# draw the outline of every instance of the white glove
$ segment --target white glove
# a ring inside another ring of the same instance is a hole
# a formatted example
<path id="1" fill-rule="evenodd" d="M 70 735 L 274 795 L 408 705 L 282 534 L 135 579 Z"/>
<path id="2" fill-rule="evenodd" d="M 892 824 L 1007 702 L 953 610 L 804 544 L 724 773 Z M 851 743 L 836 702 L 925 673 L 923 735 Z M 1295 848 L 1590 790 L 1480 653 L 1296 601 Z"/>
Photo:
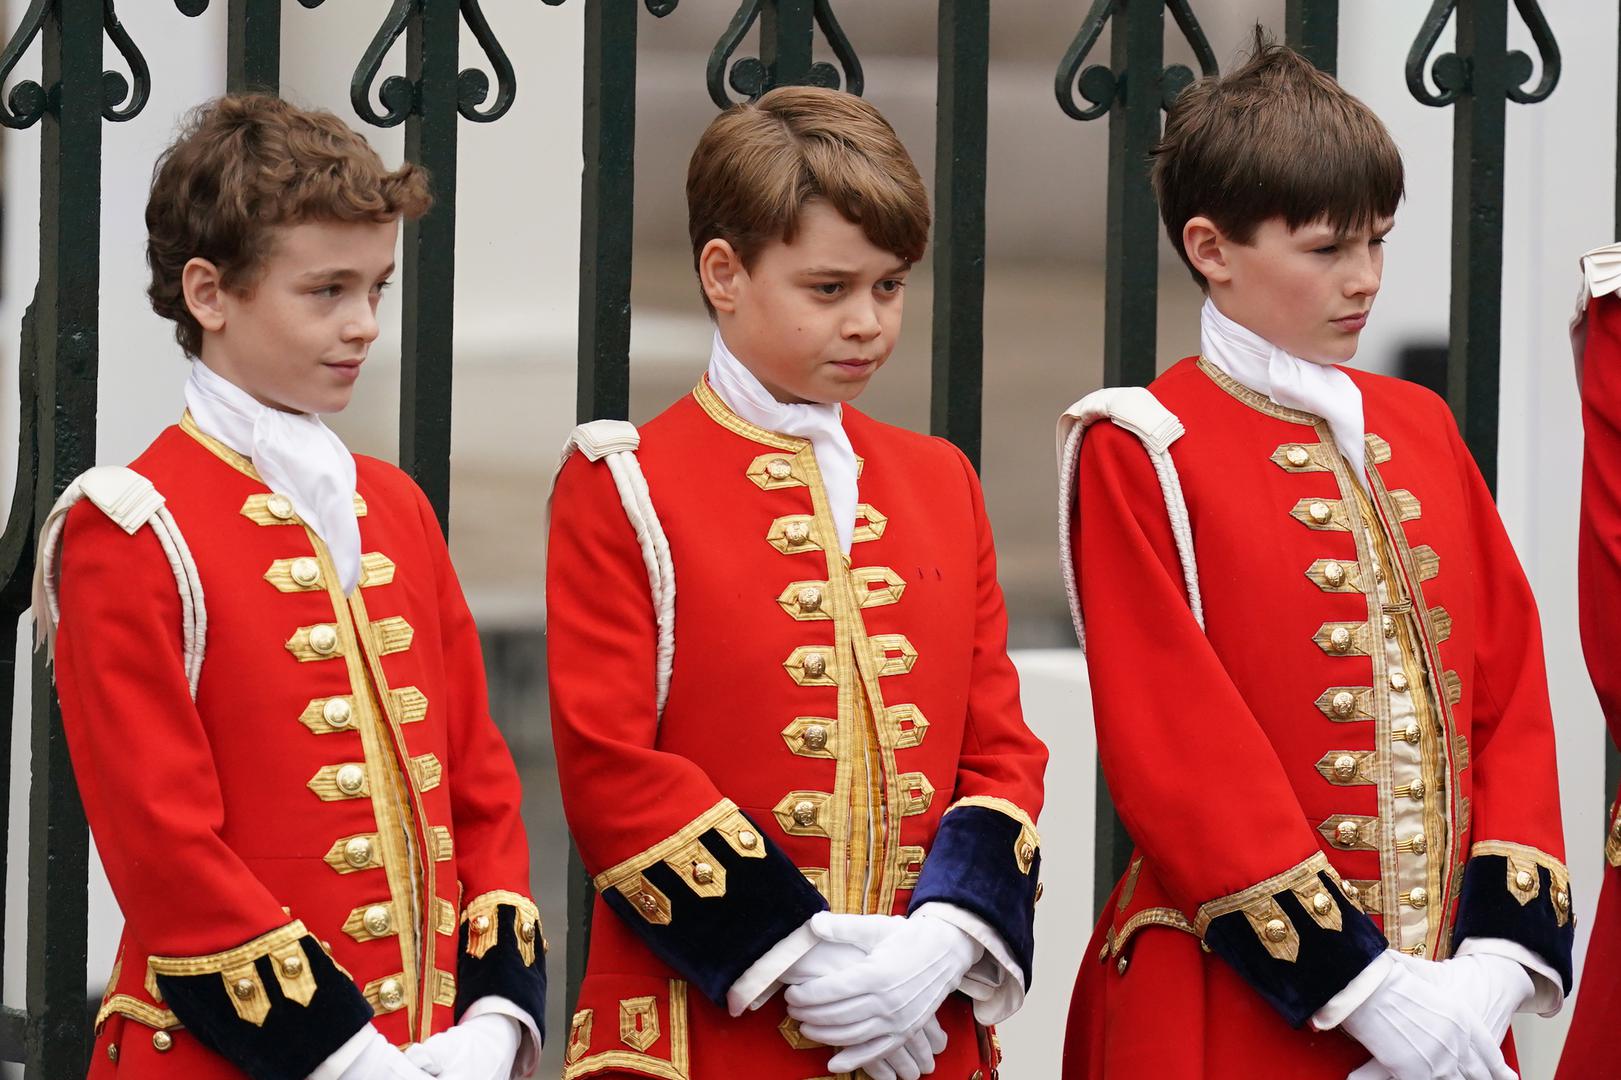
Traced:
<path id="1" fill-rule="evenodd" d="M 337 1080 L 428 1080 L 428 1075 L 411 1063 L 402 1052 L 391 1043 L 374 1026 L 368 1025 L 359 1031 L 313 1073 L 312 1077 L 336 1076 Z M 334 1074 L 330 1067 L 335 1057 L 354 1054 L 340 1072 Z"/>
<path id="2" fill-rule="evenodd" d="M 407 1049 L 404 1056 L 427 1075 L 445 1080 L 510 1080 L 524 1030 L 514 1018 L 496 1012 L 469 1018 Z"/>
<path id="3" fill-rule="evenodd" d="M 1440 990 L 1447 998 L 1462 1002 L 1480 1017 L 1487 1032 L 1500 1044 L 1507 1035 L 1513 1015 L 1520 1010 L 1536 991 L 1530 973 L 1517 961 L 1493 954 L 1476 953 L 1437 962 L 1401 955 L 1396 960 L 1415 974 Z"/>
<path id="4" fill-rule="evenodd" d="M 1507 1066 L 1497 1041 L 1487 1030 L 1472 1007 L 1412 973 L 1406 965 L 1396 964 L 1378 988 L 1342 1022 L 1341 1027 L 1372 1053 L 1374 1060 L 1351 1073 L 1347 1080 L 1371 1080 L 1388 1077 L 1392 1080 L 1431 1080 L 1437 1076 L 1466 1080 L 1518 1080 L 1514 1071 Z"/>
<path id="5" fill-rule="evenodd" d="M 886 1056 L 865 1066 L 866 1074 L 873 1080 L 915 1080 L 933 1073 L 935 1066 L 935 1055 L 944 1051 L 947 1044 L 947 1038 L 936 1017 L 931 1016 L 920 1030 L 910 1035 L 904 1043 Z"/>
<path id="6" fill-rule="evenodd" d="M 811 919 L 812 931 L 825 941 L 857 945 L 870 954 L 863 960 L 843 970 L 788 989 L 785 993 L 789 1014 L 800 1022 L 803 1034 L 820 1042 L 844 1048 L 829 1063 L 830 1073 L 852 1072 L 888 1057 L 920 1031 L 983 953 L 983 946 L 953 924 L 921 913 L 913 917 L 832 914 L 824 911 Z"/>
<path id="7" fill-rule="evenodd" d="M 778 981 L 788 985 L 796 985 L 841 971 L 865 959 L 868 954 L 866 949 L 854 944 L 819 939 L 814 945 L 779 976 Z"/>

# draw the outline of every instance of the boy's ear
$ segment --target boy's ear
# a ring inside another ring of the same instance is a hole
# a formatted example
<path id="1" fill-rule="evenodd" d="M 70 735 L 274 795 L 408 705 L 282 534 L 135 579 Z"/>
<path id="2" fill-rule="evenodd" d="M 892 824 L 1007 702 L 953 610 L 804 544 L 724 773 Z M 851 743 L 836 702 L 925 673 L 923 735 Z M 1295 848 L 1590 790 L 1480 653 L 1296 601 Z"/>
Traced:
<path id="1" fill-rule="evenodd" d="M 220 272 L 217 266 L 208 260 L 195 257 L 188 261 L 182 270 L 181 279 L 182 291 L 187 308 L 204 331 L 218 332 L 225 324 L 224 298 Z"/>
<path id="2" fill-rule="evenodd" d="M 1209 217 L 1194 216 L 1185 223 L 1182 233 L 1183 248 L 1189 263 L 1211 284 L 1227 284 L 1231 279 L 1232 273 L 1227 256 L 1227 249 L 1231 241 Z"/>
<path id="3" fill-rule="evenodd" d="M 701 287 L 715 311 L 730 313 L 735 311 L 740 280 L 746 273 L 741 257 L 729 242 L 716 237 L 708 241 L 700 252 L 698 259 L 698 271 Z"/>

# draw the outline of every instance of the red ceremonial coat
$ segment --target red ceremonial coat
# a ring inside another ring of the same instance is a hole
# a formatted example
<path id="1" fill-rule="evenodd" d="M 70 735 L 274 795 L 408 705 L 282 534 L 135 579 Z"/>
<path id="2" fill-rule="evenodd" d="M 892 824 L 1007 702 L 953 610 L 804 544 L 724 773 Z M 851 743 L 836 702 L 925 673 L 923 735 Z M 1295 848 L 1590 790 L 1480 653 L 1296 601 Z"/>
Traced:
<path id="1" fill-rule="evenodd" d="M 673 679 L 661 719 L 655 696 L 656 624 L 646 566 L 607 465 L 576 453 L 561 470 L 553 497 L 547 584 L 549 661 L 555 742 L 565 810 L 582 859 L 598 889 L 586 975 L 569 1036 L 565 1077 L 784 1080 L 823 1077 L 833 1051 L 804 1039 L 786 1013 L 781 994 L 735 1020 L 725 1010 L 726 989 L 772 946 L 818 911 L 900 913 L 931 899 L 973 910 L 1000 933 L 1028 977 L 1045 749 L 1022 722 L 990 530 L 974 470 L 950 444 L 878 423 L 846 406 L 843 425 L 863 463 L 853 551 L 842 555 L 809 441 L 758 429 L 734 415 L 704 383 L 641 430 L 638 457 L 670 547 L 676 584 Z M 954 994 L 938 1014 L 950 1040 L 934 1075 L 962 1080 L 993 1070 L 989 1033 L 976 1031 L 969 1001 Z"/>
<path id="2" fill-rule="evenodd" d="M 163 495 L 196 563 L 206 609 L 206 652 L 194 703 L 182 666 L 181 604 L 173 571 L 151 527 L 128 534 L 86 499 L 69 513 L 62 547 L 56 677 L 66 732 L 88 819 L 126 926 L 97 1022 L 92 1079 L 302 1077 L 368 1020 L 400 1046 L 446 1028 L 475 997 L 501 992 L 542 1020 L 544 985 L 516 770 L 488 713 L 480 647 L 433 512 L 411 480 L 393 466 L 359 456 L 356 503 L 364 555 L 361 585 L 345 598 L 325 545 L 257 476 L 248 460 L 199 432 L 188 418 L 167 430 L 131 465 Z"/>
<path id="3" fill-rule="evenodd" d="M 1587 666 L 1612 738 L 1621 740 L 1621 655 L 1618 651 L 1613 617 L 1621 590 L 1621 297 L 1612 294 L 1592 299 L 1588 304 L 1580 383 L 1585 442 L 1578 558 L 1580 630 Z M 1621 1013 L 1621 820 L 1612 804 L 1601 891 L 1572 1021 L 1563 1051 L 1557 1080 L 1579 1080 L 1608 1075 L 1621 1068 L 1621 1052 L 1615 1045 L 1614 1026 Z"/>
<path id="4" fill-rule="evenodd" d="M 1440 960 L 1467 936 L 1513 939 L 1569 980 L 1571 921 L 1541 638 L 1533 597 L 1486 488 L 1442 401 L 1404 381 L 1349 370 L 1363 394 L 1370 495 L 1355 481 L 1324 420 L 1278 406 L 1193 357 L 1168 370 L 1149 388 L 1187 429 L 1169 449 L 1186 497 L 1205 627 L 1194 619 L 1159 480 L 1141 442 L 1124 428 L 1100 422 L 1082 442 L 1072 554 L 1077 569 L 1102 769 L 1137 852 L 1105 911 L 1077 982 L 1065 1054 L 1065 1080 L 1153 1076 L 1223 1080 L 1260 1075 L 1341 1080 L 1369 1055 L 1342 1031 L 1313 1032 L 1307 1019 L 1388 945 Z"/>

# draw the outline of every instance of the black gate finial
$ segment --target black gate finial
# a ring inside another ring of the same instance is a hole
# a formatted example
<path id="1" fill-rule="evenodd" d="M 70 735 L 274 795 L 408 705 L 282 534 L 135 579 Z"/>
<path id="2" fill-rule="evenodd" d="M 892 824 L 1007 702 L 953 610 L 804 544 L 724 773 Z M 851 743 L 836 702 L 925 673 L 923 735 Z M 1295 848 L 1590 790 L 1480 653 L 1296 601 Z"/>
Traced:
<path id="1" fill-rule="evenodd" d="M 1065 114 L 1079 121 L 1096 120 L 1106 115 L 1126 76 L 1124 71 L 1117 72 L 1104 65 L 1082 66 L 1109 20 L 1123 9 L 1130 0 L 1096 0 L 1059 65 L 1055 82 L 1056 99 Z M 1218 74 L 1218 64 L 1214 53 L 1187 0 L 1165 0 L 1164 4 L 1195 54 L 1203 76 Z M 1168 108 L 1178 94 L 1194 81 L 1194 74 L 1184 64 L 1165 66 L 1158 74 L 1162 108 Z M 1076 91 L 1091 104 L 1083 106 L 1075 100 Z"/>
<path id="2" fill-rule="evenodd" d="M 727 95 L 727 85 L 751 102 L 777 86 L 800 84 L 837 89 L 842 88 L 858 96 L 864 91 L 864 75 L 858 56 L 832 10 L 831 0 L 744 0 L 708 59 L 707 82 L 711 98 L 722 109 L 739 103 Z M 763 11 L 769 23 L 762 25 L 761 57 L 732 58 L 754 24 L 760 20 Z M 820 27 L 838 62 L 838 67 L 824 61 L 812 62 L 809 56 L 814 27 Z"/>

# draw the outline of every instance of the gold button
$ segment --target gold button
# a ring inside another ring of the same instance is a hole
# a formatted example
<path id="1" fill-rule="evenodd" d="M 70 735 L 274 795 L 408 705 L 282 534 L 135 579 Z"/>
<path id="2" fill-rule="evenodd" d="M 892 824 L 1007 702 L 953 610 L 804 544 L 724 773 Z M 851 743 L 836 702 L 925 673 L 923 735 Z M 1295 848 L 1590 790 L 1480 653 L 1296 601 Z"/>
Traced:
<path id="1" fill-rule="evenodd" d="M 372 845 L 370 839 L 364 836 L 351 838 L 345 845 L 343 853 L 345 861 L 351 866 L 357 868 L 363 868 L 370 864 L 372 855 Z"/>
<path id="2" fill-rule="evenodd" d="M 818 587 L 808 586 L 800 590 L 797 597 L 798 606 L 802 612 L 810 613 L 818 611 L 821 607 L 822 593 Z"/>
<path id="3" fill-rule="evenodd" d="M 391 933 L 391 916 L 388 908 L 383 905 L 374 905 L 367 908 L 363 915 L 363 923 L 368 932 L 377 938 Z"/>
<path id="4" fill-rule="evenodd" d="M 1415 720 L 1408 723 L 1402 732 L 1402 736 L 1408 742 L 1414 744 L 1418 743 L 1422 737 L 1422 729 L 1419 723 Z"/>
<path id="5" fill-rule="evenodd" d="M 792 811 L 793 818 L 798 826 L 811 826 L 815 824 L 817 815 L 816 805 L 808 800 L 800 800 L 794 804 Z"/>
<path id="6" fill-rule="evenodd" d="M 1416 800 L 1421 800 L 1424 796 L 1426 790 L 1425 781 L 1421 778 L 1417 778 L 1408 785 L 1407 784 L 1409 797 Z"/>
<path id="7" fill-rule="evenodd" d="M 1335 774 L 1343 779 L 1351 779 L 1356 775 L 1358 761 L 1355 756 L 1348 754 L 1342 754 L 1335 759 L 1333 766 Z"/>
<path id="8" fill-rule="evenodd" d="M 341 767 L 336 774 L 336 784 L 340 791 L 348 795 L 358 795 L 365 786 L 365 772 L 361 766 L 354 764 L 348 764 Z"/>
<path id="9" fill-rule="evenodd" d="M 1310 503 L 1309 515 L 1314 523 L 1325 524 L 1332 518 L 1332 512 L 1327 503 L 1320 501 Z"/>
<path id="10" fill-rule="evenodd" d="M 282 974 L 289 978 L 296 978 L 304 971 L 304 962 L 301 956 L 294 955 L 283 958 L 281 964 Z"/>
<path id="11" fill-rule="evenodd" d="M 1352 643 L 1352 635 L 1348 628 L 1340 626 L 1334 628 L 1330 635 L 1330 645 L 1335 652 L 1342 653 L 1349 651 Z"/>
<path id="12" fill-rule="evenodd" d="M 1344 568 L 1340 563 L 1331 561 L 1325 564 L 1323 568 L 1324 579 L 1329 585 L 1338 586 L 1345 580 L 1346 574 Z"/>
<path id="13" fill-rule="evenodd" d="M 1392 672 L 1389 677 L 1389 684 L 1392 690 L 1396 692 L 1407 692 L 1409 685 L 1408 679 L 1404 671 L 1398 669 Z"/>
<path id="14" fill-rule="evenodd" d="M 1382 628 L 1383 636 L 1387 639 L 1395 639 L 1397 629 L 1395 621 L 1391 616 L 1386 615 L 1382 617 Z M 1382 577 L 1382 572 L 1376 576 Z"/>
<path id="15" fill-rule="evenodd" d="M 1121 955 L 1117 961 L 1116 966 L 1116 970 L 1119 975 L 1124 975 L 1128 966 L 1128 959 L 1125 955 Z"/>
<path id="16" fill-rule="evenodd" d="M 160 1030 L 153 1033 L 152 1038 L 152 1044 L 155 1050 L 161 1053 L 169 1050 L 173 1044 L 173 1040 L 167 1031 Z"/>
<path id="17" fill-rule="evenodd" d="M 489 916 L 481 914 L 477 916 L 473 919 L 473 927 L 475 932 L 481 934 L 487 932 L 491 925 L 491 920 Z"/>
<path id="18" fill-rule="evenodd" d="M 650 893 L 643 892 L 638 895 L 638 901 L 640 905 L 645 911 L 652 912 L 656 911 L 658 907 L 658 901 L 656 897 Z"/>
<path id="19" fill-rule="evenodd" d="M 287 520 L 292 518 L 294 514 L 294 509 L 290 499 L 279 493 L 273 493 L 267 498 L 266 508 L 271 515 L 281 520 Z"/>
<path id="20" fill-rule="evenodd" d="M 1019 851 L 1019 858 L 1021 862 L 1027 864 L 1032 862 L 1036 853 L 1034 845 L 1028 842 L 1020 844 Z"/>
<path id="21" fill-rule="evenodd" d="M 109 1060 L 116 1063 L 118 1061 L 119 1053 L 118 1045 L 115 1043 L 109 1043 L 107 1049 L 107 1056 Z"/>
<path id="22" fill-rule="evenodd" d="M 1298 468 L 1307 465 L 1310 460 L 1310 454 L 1302 447 L 1297 445 L 1289 448 L 1286 452 L 1286 459 L 1291 466 Z"/>
<path id="23" fill-rule="evenodd" d="M 332 654 L 338 645 L 338 637 L 336 629 L 331 624 L 320 624 L 312 628 L 309 633 L 309 644 L 312 650 L 323 656 Z"/>
<path id="24" fill-rule="evenodd" d="M 746 850 L 751 850 L 755 848 L 758 842 L 758 837 L 752 830 L 741 830 L 737 835 L 737 839 L 740 846 Z"/>
<path id="25" fill-rule="evenodd" d="M 802 744 L 807 750 L 820 751 L 827 747 L 828 735 L 826 726 L 819 724 L 811 724 L 806 727 L 802 734 Z"/>
<path id="26" fill-rule="evenodd" d="M 1343 820 L 1336 825 L 1335 832 L 1336 843 L 1344 847 L 1350 847 L 1357 841 L 1359 834 L 1359 826 L 1355 821 Z"/>
<path id="27" fill-rule="evenodd" d="M 771 479 L 779 481 L 788 479 L 791 475 L 791 465 L 787 459 L 777 458 L 767 463 L 766 470 Z"/>
<path id="28" fill-rule="evenodd" d="M 792 546 L 799 546 L 808 542 L 810 535 L 810 529 L 808 525 L 802 522 L 792 522 L 785 527 L 784 534 L 787 543 Z"/>
<path id="29" fill-rule="evenodd" d="M 1427 943 L 1421 942 L 1413 947 L 1412 953 L 1414 956 L 1422 958 L 1427 953 Z"/>
<path id="30" fill-rule="evenodd" d="M 1351 692 L 1342 690 L 1334 694 L 1331 703 L 1332 710 L 1337 717 L 1348 717 L 1353 714 L 1355 707 L 1355 696 Z"/>
<path id="31" fill-rule="evenodd" d="M 1361 890 L 1353 884 L 1346 882 L 1343 887 L 1346 897 L 1354 904 L 1360 904 L 1361 900 Z"/>
<path id="32" fill-rule="evenodd" d="M 1034 896 L 1034 902 L 1039 902 L 1043 896 L 1044 890 L 1044 883 L 1038 881 Z"/>
<path id="33" fill-rule="evenodd" d="M 1514 881 L 1515 887 L 1520 891 L 1529 891 L 1534 885 L 1536 881 L 1535 876 L 1530 872 L 1526 870 L 1521 870 L 1516 873 Z"/>
<path id="34" fill-rule="evenodd" d="M 526 942 L 532 942 L 536 935 L 536 922 L 524 919 L 519 926 L 519 933 L 522 940 Z"/>
<path id="35" fill-rule="evenodd" d="M 1427 890 L 1421 886 L 1416 886 L 1411 891 L 1409 895 L 1409 901 L 1412 907 L 1419 909 L 1424 909 L 1427 905 Z"/>
<path id="36" fill-rule="evenodd" d="M 290 567 L 290 574 L 295 583 L 304 587 L 314 586 L 320 580 L 320 570 L 318 562 L 314 558 L 303 557 L 294 559 Z"/>
<path id="37" fill-rule="evenodd" d="M 1410 839 L 1410 847 L 1411 851 L 1417 854 L 1424 854 L 1427 849 L 1427 840 L 1423 832 L 1417 832 Z"/>
<path id="38" fill-rule="evenodd" d="M 827 660 L 824 654 L 817 652 L 806 654 L 803 660 L 803 671 L 806 676 L 812 678 L 820 678 L 825 674 Z"/>
<path id="39" fill-rule="evenodd" d="M 378 992 L 379 1002 L 385 1011 L 393 1011 L 399 1009 L 404 1003 L 404 989 L 398 980 L 390 978 L 384 980 L 380 986 Z"/>
<path id="40" fill-rule="evenodd" d="M 715 876 L 713 867 L 709 862 L 700 861 L 694 863 L 692 869 L 693 880 L 700 885 L 706 885 L 712 883 Z"/>
<path id="41" fill-rule="evenodd" d="M 245 1000 L 249 998 L 253 995 L 255 988 L 255 982 L 251 979 L 247 978 L 243 978 L 236 981 L 233 986 L 233 992 L 237 998 Z"/>
<path id="42" fill-rule="evenodd" d="M 1568 912 L 1570 908 L 1570 898 L 1568 892 L 1564 890 L 1559 890 L 1555 892 L 1554 899 L 1556 907 L 1562 912 Z"/>
<path id="43" fill-rule="evenodd" d="M 327 700 L 322 709 L 322 717 L 328 725 L 335 728 L 346 728 L 352 720 L 352 708 L 346 699 L 339 697 L 335 697 Z"/>
<path id="44" fill-rule="evenodd" d="M 1268 940 L 1274 943 L 1284 942 L 1288 935 L 1288 925 L 1281 919 L 1274 918 L 1267 922 L 1265 928 L 1265 935 Z"/>
<path id="45" fill-rule="evenodd" d="M 1374 568 L 1374 577 L 1376 581 L 1382 583 L 1385 579 L 1385 572 L 1382 563 L 1376 562 Z"/>

